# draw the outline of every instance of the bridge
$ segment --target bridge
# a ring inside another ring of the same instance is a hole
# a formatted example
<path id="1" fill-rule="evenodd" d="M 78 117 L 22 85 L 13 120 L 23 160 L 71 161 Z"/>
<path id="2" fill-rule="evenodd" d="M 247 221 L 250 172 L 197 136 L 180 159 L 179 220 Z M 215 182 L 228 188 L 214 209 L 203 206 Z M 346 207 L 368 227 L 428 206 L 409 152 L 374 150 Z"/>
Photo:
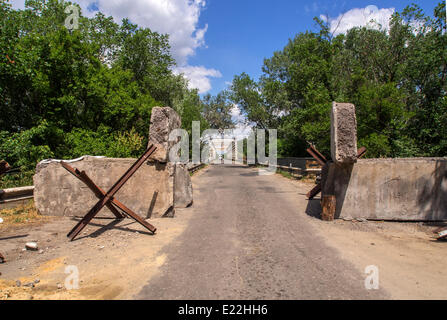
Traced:
<path id="1" fill-rule="evenodd" d="M 278 174 L 265 174 L 265 167 L 249 166 L 237 159 L 207 165 L 190 177 L 187 164 L 168 162 L 169 150 L 176 144 L 168 139 L 171 129 L 180 127 L 180 120 L 172 109 L 153 108 L 153 117 L 159 117 L 151 126 L 149 143 L 158 149 L 115 196 L 133 210 L 127 210 L 140 224 L 127 220 L 109 220 L 113 212 L 102 209 L 104 215 L 92 221 L 74 241 L 68 241 L 65 235 L 103 195 L 99 188 L 107 191 L 136 160 L 87 157 L 73 160 L 71 164 L 98 184 L 96 195 L 63 168 L 58 161 L 44 161 L 38 165 L 35 176 L 34 201 L 41 214 L 50 216 L 48 222 L 37 226 L 29 225 L 18 234 L 13 230 L 2 235 L 2 253 L 7 261 L 1 272 L 6 279 L 28 279 L 36 274 L 46 287 L 41 298 L 130 299 L 340 299 L 431 298 L 444 298 L 447 294 L 445 286 L 445 248 L 427 236 L 434 228 L 417 224 L 398 225 L 378 220 L 446 221 L 445 183 L 447 158 L 401 159 L 357 159 L 365 153 L 365 148 L 357 148 L 354 105 L 335 103 L 333 107 L 331 140 L 332 162 L 311 150 L 323 167 L 321 181 L 317 189 L 314 181 L 289 179 Z M 59 291 L 58 283 L 65 283 L 63 269 L 67 266 L 79 268 L 83 283 L 80 290 Z M 217 155 L 237 154 L 235 138 L 217 138 L 210 159 L 216 159 Z M 19 248 L 28 240 L 47 245 L 40 256 L 28 254 L 23 260 Z M 156 233 L 149 232 L 141 220 L 147 220 L 157 228 Z M 107 205 L 125 206 L 114 197 Z M 320 194 L 307 195 L 312 188 L 320 190 Z M 373 276 L 380 270 L 380 286 Z M 327 197 L 334 201 L 324 210 Z M 283 165 L 273 167 L 273 173 Z"/>
<path id="2" fill-rule="evenodd" d="M 136 297 L 142 299 L 329 299 L 333 298 L 350 299 L 386 298 L 386 294 L 382 291 L 364 290 L 364 274 L 339 256 L 336 250 L 320 235 L 311 213 L 306 213 L 308 202 L 305 195 L 309 188 L 309 184 L 295 183 L 279 175 L 259 175 L 258 169 L 240 165 L 210 165 L 193 178 L 194 206 L 177 212 L 178 219 L 188 218 L 186 230 L 164 251 L 166 262 L 154 278 L 149 280 Z M 313 202 L 318 206 L 318 199 Z"/>

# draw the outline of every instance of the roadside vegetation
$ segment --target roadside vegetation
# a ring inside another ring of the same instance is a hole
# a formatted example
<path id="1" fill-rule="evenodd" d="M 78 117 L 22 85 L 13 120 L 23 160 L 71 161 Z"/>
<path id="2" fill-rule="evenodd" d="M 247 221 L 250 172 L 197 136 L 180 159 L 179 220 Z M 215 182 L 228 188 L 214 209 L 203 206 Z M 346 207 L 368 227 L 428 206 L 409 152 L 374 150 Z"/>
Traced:
<path id="1" fill-rule="evenodd" d="M 5 228 L 12 226 L 18 226 L 32 222 L 40 221 L 45 218 L 38 213 L 37 209 L 34 206 L 34 202 L 31 200 L 25 204 L 9 209 L 4 209 L 0 210 L 0 218 L 4 220 L 0 225 L 0 229 Z"/>
<path id="2" fill-rule="evenodd" d="M 271 58 L 265 59 L 260 79 L 256 80 L 244 73 L 234 77 L 231 88 L 231 97 L 247 116 L 248 120 L 260 128 L 278 128 L 278 156 L 305 156 L 308 143 L 312 143 L 327 157 L 330 153 L 330 111 L 332 101 L 353 103 L 356 107 L 358 127 L 358 144 L 367 148 L 367 157 L 410 157 L 447 156 L 447 39 L 445 2 L 440 2 L 435 9 L 432 16 L 425 15 L 416 4 L 392 15 L 388 30 L 380 26 L 372 27 L 353 28 L 345 34 L 334 35 L 327 22 L 315 17 L 318 31 L 298 33 L 282 50 L 274 52 Z"/>
<path id="3" fill-rule="evenodd" d="M 304 156 L 308 143 L 313 143 L 324 155 L 329 156 L 330 144 L 330 110 L 332 101 L 349 102 L 356 104 L 359 145 L 367 147 L 367 157 L 447 156 L 447 41 L 445 3 L 440 2 L 431 16 L 424 14 L 418 6 L 412 5 L 392 16 L 389 29 L 364 27 L 352 29 L 345 34 L 334 35 L 327 22 L 315 17 L 318 30 L 299 33 L 283 48 L 264 61 L 262 77 L 255 79 L 244 73 L 235 76 L 229 89 L 214 96 L 208 95 L 200 96 L 197 90 L 189 89 L 185 76 L 174 74 L 175 61 L 171 55 L 168 36 L 134 24 L 125 18 L 120 24 L 100 13 L 91 19 L 81 15 L 78 29 L 70 31 L 64 25 L 67 14 L 63 11 L 71 3 L 60 0 L 27 0 L 25 10 L 14 10 L 7 0 L 0 0 L 0 157 L 14 168 L 19 168 L 21 173 L 0 178 L 0 188 L 30 185 L 37 162 L 48 158 L 69 159 L 88 154 L 112 157 L 138 157 L 147 146 L 150 114 L 153 106 L 171 106 L 182 117 L 182 126 L 191 134 L 192 120 L 201 121 L 201 130 L 233 127 L 231 109 L 236 103 L 249 123 L 257 128 L 278 128 L 278 156 Z"/>
<path id="4" fill-rule="evenodd" d="M 171 106 L 181 115 L 183 128 L 190 132 L 192 120 L 201 121 L 201 130 L 220 125 L 231 125 L 231 104 L 226 93 L 221 93 L 216 97 L 208 96 L 200 97 L 197 90 L 188 89 L 188 82 L 183 75 L 177 75 L 172 72 L 175 62 L 171 55 L 168 36 L 134 24 L 125 19 L 119 24 L 99 12 L 93 19 L 80 15 L 78 29 L 70 31 L 65 27 L 65 8 L 72 3 L 59 0 L 26 0 L 26 9 L 14 10 L 7 0 L 0 1 L 0 159 L 4 159 L 14 168 L 20 168 L 22 174 L 2 177 L 0 181 L 0 188 L 32 184 L 32 175 L 38 161 L 49 158 L 67 159 L 79 157 L 86 154 L 113 157 L 138 157 L 146 149 L 151 111 L 154 106 Z"/>

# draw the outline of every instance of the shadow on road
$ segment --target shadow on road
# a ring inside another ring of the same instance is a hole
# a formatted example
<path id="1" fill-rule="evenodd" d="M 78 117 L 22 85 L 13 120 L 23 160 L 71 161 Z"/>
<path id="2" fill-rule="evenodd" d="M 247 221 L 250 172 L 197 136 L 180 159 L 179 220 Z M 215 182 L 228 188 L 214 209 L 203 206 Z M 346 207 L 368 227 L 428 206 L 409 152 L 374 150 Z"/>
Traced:
<path id="1" fill-rule="evenodd" d="M 28 236 L 28 234 L 26 234 L 22 235 L 12 236 L 8 237 L 0 238 L 0 241 L 9 240 L 13 239 L 24 238 Z"/>
<path id="2" fill-rule="evenodd" d="M 257 176 L 260 174 L 257 172 L 250 172 L 246 173 L 241 173 L 240 176 Z"/>
<path id="3" fill-rule="evenodd" d="M 132 222 L 122 225 L 123 226 L 118 226 L 119 223 L 126 221 L 127 220 L 114 220 L 112 221 L 106 225 L 91 222 L 90 221 L 89 226 L 93 226 L 98 227 L 100 228 L 93 232 L 88 235 L 80 236 L 73 241 L 77 241 L 82 239 L 90 237 L 91 238 L 95 238 L 99 236 L 109 230 L 116 229 L 122 231 L 133 233 L 137 232 L 141 234 L 153 236 L 153 234 L 149 232 L 135 229 L 131 229 L 125 226 L 136 223 L 133 220 Z M 72 219 L 75 220 L 79 220 L 77 219 Z"/>
<path id="4" fill-rule="evenodd" d="M 305 213 L 312 217 L 320 219 L 322 208 L 321 209 L 320 199 L 315 199 L 311 200 L 307 200 L 308 202 Z"/>

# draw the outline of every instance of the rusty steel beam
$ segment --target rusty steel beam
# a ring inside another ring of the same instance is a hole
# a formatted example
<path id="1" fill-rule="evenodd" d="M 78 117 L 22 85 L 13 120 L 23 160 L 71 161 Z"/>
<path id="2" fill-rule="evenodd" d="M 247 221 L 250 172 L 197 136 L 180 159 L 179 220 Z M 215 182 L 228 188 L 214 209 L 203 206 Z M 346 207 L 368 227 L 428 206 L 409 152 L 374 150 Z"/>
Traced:
<path id="1" fill-rule="evenodd" d="M 127 207 L 122 203 L 116 199 L 113 199 L 113 204 L 115 205 L 122 210 L 130 217 L 150 231 L 155 234 L 155 233 L 157 229 L 152 225 L 143 219 L 137 214 Z"/>
<path id="2" fill-rule="evenodd" d="M 137 214 L 127 207 L 122 203 L 116 199 L 112 197 L 111 203 L 120 209 L 124 212 L 131 218 L 133 219 L 142 225 L 153 233 L 155 233 L 157 229 L 154 226 L 147 222 L 143 219 Z M 80 174 L 80 175 L 83 181 L 87 181 L 90 184 L 95 185 L 93 182 L 87 175 L 83 170 Z M 104 191 L 100 190 L 101 191 L 102 195 L 106 195 Z"/>
<path id="3" fill-rule="evenodd" d="M 327 161 L 325 157 L 313 146 L 311 145 L 306 151 L 314 157 L 318 163 L 322 166 L 324 166 L 325 165 Z"/>
<path id="4" fill-rule="evenodd" d="M 4 160 L 1 160 L 0 163 L 0 175 L 4 174 L 5 173 L 11 169 L 10 165 Z"/>
<path id="5" fill-rule="evenodd" d="M 307 150 L 308 153 L 311 154 L 314 159 L 323 167 L 325 166 L 328 161 L 312 144 Z M 322 186 L 320 181 L 313 189 L 309 191 L 306 195 L 309 200 L 312 200 L 316 195 L 322 191 Z"/>
<path id="6" fill-rule="evenodd" d="M 111 201 L 106 205 L 118 219 L 123 219 L 125 216 L 118 211 L 115 206 L 125 212 L 128 216 L 136 221 L 142 225 L 147 229 L 153 233 L 155 233 L 157 229 L 152 225 L 144 220 L 118 200 L 113 197 Z M 66 163 L 62 162 L 63 167 L 77 178 L 83 182 L 94 192 L 96 196 L 100 199 L 107 193 L 94 183 L 84 171 L 81 172 L 77 169 L 73 168 Z"/>
<path id="7" fill-rule="evenodd" d="M 309 200 L 312 200 L 316 195 L 322 191 L 322 187 L 321 183 L 318 183 L 313 189 L 309 191 L 306 195 Z"/>
<path id="8" fill-rule="evenodd" d="M 362 147 L 358 149 L 357 158 L 359 159 L 363 157 L 366 153 L 367 150 L 366 147 Z"/>
<path id="9" fill-rule="evenodd" d="M 312 146 L 306 151 L 309 153 L 323 166 L 328 162 L 324 156 L 313 146 Z M 312 200 L 316 195 L 322 191 L 322 186 L 320 181 L 313 189 L 309 191 L 306 195 L 309 200 Z M 366 147 L 362 147 L 358 149 L 357 156 L 358 159 L 362 158 L 366 153 L 367 150 Z"/>
<path id="10" fill-rule="evenodd" d="M 62 161 L 61 164 L 65 169 L 88 186 L 90 190 L 94 193 L 97 198 L 100 199 L 105 195 L 105 192 L 90 179 L 87 175 L 83 176 L 82 176 L 80 171 L 70 166 L 66 163 Z M 109 210 L 114 214 L 117 219 L 123 219 L 124 217 L 111 203 L 107 203 L 106 205 Z"/>
<path id="11" fill-rule="evenodd" d="M 83 218 L 66 236 L 72 241 L 86 226 L 103 207 L 112 200 L 113 197 L 130 178 L 143 164 L 156 149 L 155 145 L 151 145 L 146 151 L 126 172 L 111 188 L 90 210 Z"/>

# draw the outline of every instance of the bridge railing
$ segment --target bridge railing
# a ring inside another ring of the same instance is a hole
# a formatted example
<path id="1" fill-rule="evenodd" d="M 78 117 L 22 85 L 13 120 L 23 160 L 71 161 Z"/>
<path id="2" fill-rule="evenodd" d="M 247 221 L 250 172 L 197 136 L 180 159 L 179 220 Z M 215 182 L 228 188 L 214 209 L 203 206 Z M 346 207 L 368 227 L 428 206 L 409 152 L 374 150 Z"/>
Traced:
<path id="1" fill-rule="evenodd" d="M 205 164 L 201 163 L 202 164 L 196 164 L 188 163 L 187 168 L 190 173 L 193 173 L 197 171 L 202 168 Z"/>
<path id="2" fill-rule="evenodd" d="M 282 171 L 289 172 L 293 175 L 298 176 L 307 176 L 311 175 L 320 176 L 321 174 L 321 168 L 308 168 L 294 167 L 290 165 L 289 166 L 275 165 L 271 165 L 272 167 L 276 167 L 276 169 Z M 259 165 L 267 167 L 270 164 L 267 162 L 263 163 L 258 163 Z"/>
<path id="3" fill-rule="evenodd" d="M 24 187 L 12 188 L 4 189 L 0 189 L 0 209 L 10 208 L 22 204 L 31 199 L 33 199 L 34 186 L 28 186 Z"/>

